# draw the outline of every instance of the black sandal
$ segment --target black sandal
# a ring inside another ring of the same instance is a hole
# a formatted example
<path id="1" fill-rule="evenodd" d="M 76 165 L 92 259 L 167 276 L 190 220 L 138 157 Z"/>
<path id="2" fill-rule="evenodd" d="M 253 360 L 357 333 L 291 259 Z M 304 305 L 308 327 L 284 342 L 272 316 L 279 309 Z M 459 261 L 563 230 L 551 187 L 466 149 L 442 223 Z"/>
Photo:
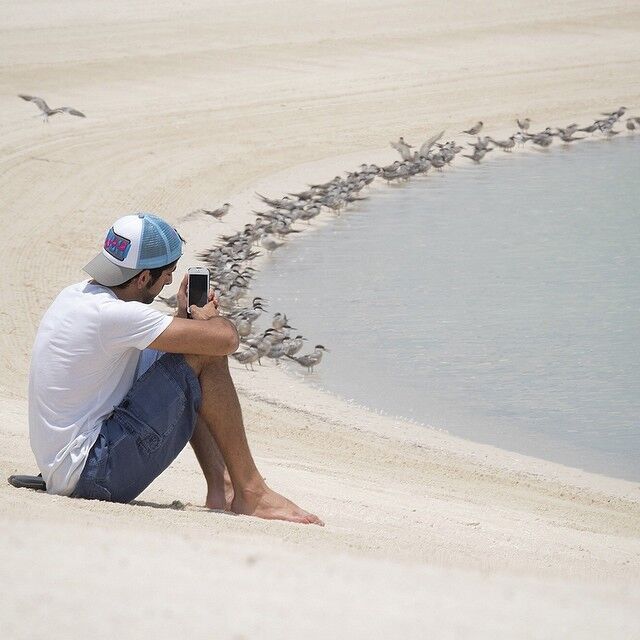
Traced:
<path id="1" fill-rule="evenodd" d="M 46 484 L 39 473 L 38 476 L 26 475 L 13 475 L 8 478 L 8 482 L 13 486 L 17 488 L 25 488 L 42 491 L 46 491 Z"/>

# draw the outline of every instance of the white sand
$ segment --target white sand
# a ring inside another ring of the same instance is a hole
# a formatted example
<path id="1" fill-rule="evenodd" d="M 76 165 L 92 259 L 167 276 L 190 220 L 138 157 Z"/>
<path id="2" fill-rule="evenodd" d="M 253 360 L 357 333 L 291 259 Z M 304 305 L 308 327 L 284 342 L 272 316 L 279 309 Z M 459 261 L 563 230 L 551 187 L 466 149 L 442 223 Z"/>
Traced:
<path id="1" fill-rule="evenodd" d="M 103 232 L 115 217 L 136 210 L 152 210 L 177 223 L 189 210 L 230 200 L 235 208 L 224 224 L 184 223 L 191 252 L 213 245 L 216 235 L 250 222 L 254 189 L 276 196 L 368 161 L 384 162 L 395 158 L 386 141 L 401 135 L 417 141 L 444 127 L 452 136 L 481 118 L 491 134 L 512 129 L 513 117 L 531 116 L 535 127 L 585 121 L 602 110 L 640 107 L 639 9 L 629 2 L 516 2 L 470 3 L 414 2 L 166 2 L 108 3 L 80 0 L 73 2 L 20 2 L 0 6 L 0 221 L 5 250 L 0 339 L 0 474 L 35 471 L 27 437 L 26 384 L 31 344 L 42 313 L 60 288 L 83 277 L 79 269 L 95 252 Z M 0 638 L 136 638 L 425 637 L 448 638 L 640 638 L 640 486 L 493 449 L 366 412 L 318 393 L 270 367 L 253 374 L 233 368 L 258 464 L 272 486 L 326 519 L 324 529 L 212 513 L 201 508 L 205 487 L 190 449 L 131 506 L 65 499 L 0 485 Z M 70 105 L 87 113 L 87 120 L 56 115 L 47 126 L 32 117 L 36 109 L 15 97 L 19 91 L 44 96 L 51 106 Z"/>

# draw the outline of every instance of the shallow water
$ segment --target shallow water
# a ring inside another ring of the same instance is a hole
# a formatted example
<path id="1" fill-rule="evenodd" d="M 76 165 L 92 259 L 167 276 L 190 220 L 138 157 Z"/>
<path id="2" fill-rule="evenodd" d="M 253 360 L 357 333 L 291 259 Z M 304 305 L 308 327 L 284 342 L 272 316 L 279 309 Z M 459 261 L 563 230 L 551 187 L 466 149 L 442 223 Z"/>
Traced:
<path id="1" fill-rule="evenodd" d="M 270 300 L 270 311 L 285 311 L 293 324 L 315 344 L 320 342 L 331 349 L 313 375 L 307 375 L 295 365 L 290 369 L 329 391 L 372 408 L 442 428 L 462 437 L 613 476 L 640 481 L 640 136 L 531 153 L 501 154 L 497 161 L 476 166 L 460 166 L 395 187 L 377 189 L 371 198 L 315 231 L 278 250 L 258 277 L 252 290 Z"/>

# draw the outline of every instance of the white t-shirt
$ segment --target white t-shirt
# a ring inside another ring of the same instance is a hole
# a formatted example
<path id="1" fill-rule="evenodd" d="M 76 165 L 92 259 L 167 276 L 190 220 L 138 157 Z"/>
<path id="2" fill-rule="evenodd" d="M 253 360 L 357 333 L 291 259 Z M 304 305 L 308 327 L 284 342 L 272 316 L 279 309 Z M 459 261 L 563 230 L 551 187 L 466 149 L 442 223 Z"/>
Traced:
<path id="1" fill-rule="evenodd" d="M 29 385 L 29 425 L 31 446 L 49 493 L 70 495 L 76 486 L 91 448 L 97 439 L 102 422 L 122 400 L 132 386 L 140 353 L 168 327 L 172 318 L 143 303 L 122 301 L 108 288 L 86 281 L 67 287 L 59 294 L 43 317 L 35 339 L 31 363 Z"/>

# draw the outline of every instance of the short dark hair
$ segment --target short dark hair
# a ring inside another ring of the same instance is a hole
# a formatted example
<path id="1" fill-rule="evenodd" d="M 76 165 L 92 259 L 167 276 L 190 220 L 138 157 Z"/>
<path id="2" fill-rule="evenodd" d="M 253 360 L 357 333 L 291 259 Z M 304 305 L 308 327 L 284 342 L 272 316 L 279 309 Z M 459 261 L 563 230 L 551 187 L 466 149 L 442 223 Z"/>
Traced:
<path id="1" fill-rule="evenodd" d="M 164 266 L 152 269 L 149 269 L 150 273 L 151 279 L 148 286 L 153 286 L 165 270 L 174 268 L 173 267 L 177 264 L 178 260 L 176 260 Z M 119 289 L 123 289 L 127 287 L 132 281 L 139 276 L 142 271 L 123 283 L 119 285 L 115 285 L 113 288 Z"/>

